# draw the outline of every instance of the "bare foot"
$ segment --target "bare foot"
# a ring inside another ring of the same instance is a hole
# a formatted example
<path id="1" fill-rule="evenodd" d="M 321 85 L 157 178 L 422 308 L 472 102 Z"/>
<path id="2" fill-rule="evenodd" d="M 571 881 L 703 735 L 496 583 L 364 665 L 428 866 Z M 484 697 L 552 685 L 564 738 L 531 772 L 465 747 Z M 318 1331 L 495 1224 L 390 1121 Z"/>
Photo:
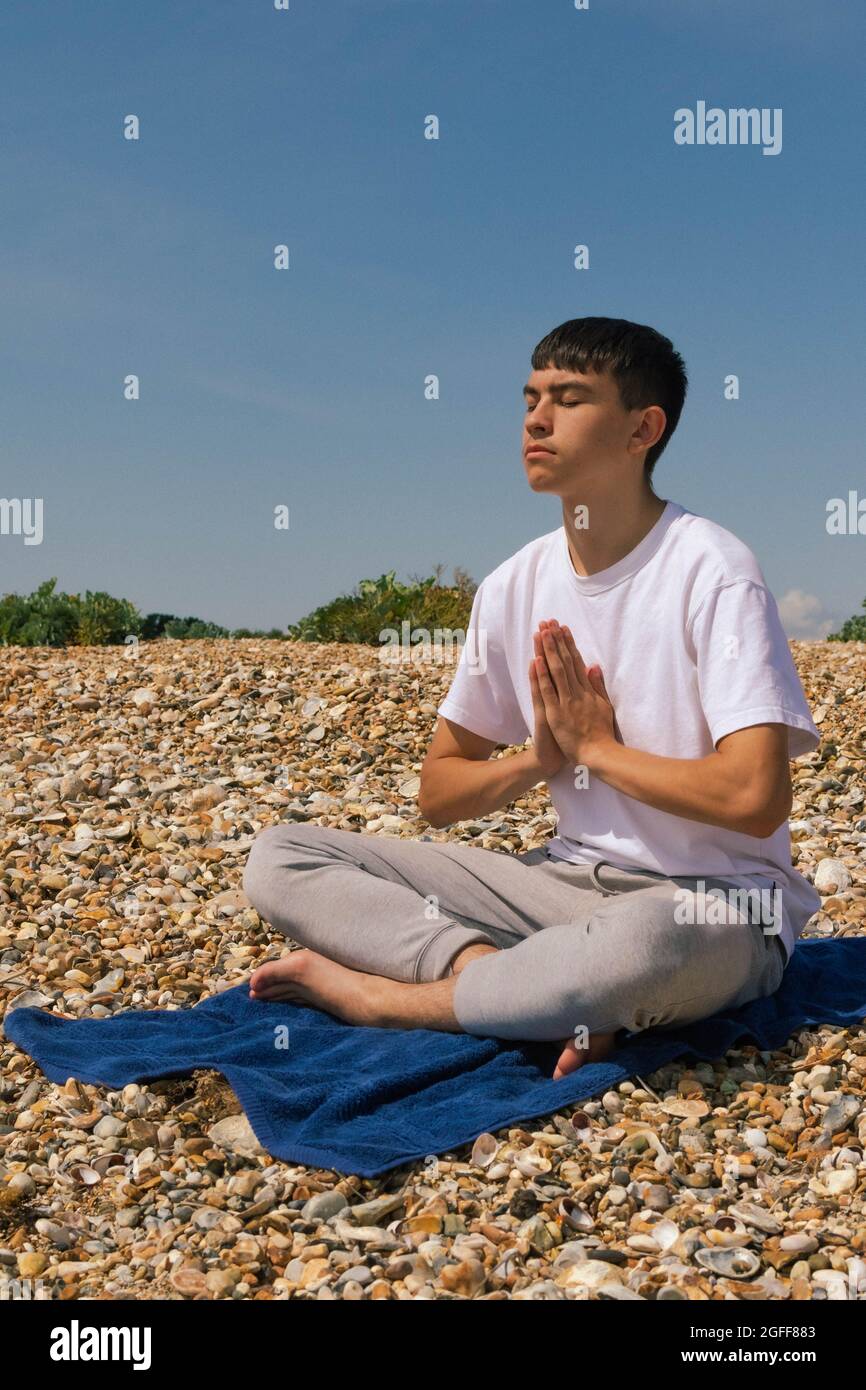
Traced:
<path id="1" fill-rule="evenodd" d="M 352 970 L 310 949 L 297 949 L 266 963 L 255 971 L 250 978 L 250 998 L 264 1002 L 292 1001 L 323 1009 L 348 1022 L 369 1026 L 382 1026 L 386 1008 L 387 985 L 396 983 L 376 976 Z"/>
<path id="2" fill-rule="evenodd" d="M 552 1079 L 558 1080 L 587 1063 L 594 1063 L 605 1059 L 614 1049 L 616 1032 L 589 1035 L 588 1047 L 578 1049 L 573 1038 L 567 1040 L 555 1068 Z"/>

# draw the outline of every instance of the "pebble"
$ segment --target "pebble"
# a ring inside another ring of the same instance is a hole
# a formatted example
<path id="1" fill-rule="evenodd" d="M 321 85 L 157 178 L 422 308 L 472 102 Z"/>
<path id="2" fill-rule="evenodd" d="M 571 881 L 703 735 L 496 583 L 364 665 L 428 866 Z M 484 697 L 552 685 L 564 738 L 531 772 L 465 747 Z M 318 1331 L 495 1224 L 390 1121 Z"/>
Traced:
<path id="1" fill-rule="evenodd" d="M 326 1222 L 338 1213 L 348 1211 L 349 1205 L 344 1194 L 338 1191 L 328 1191 L 317 1194 L 306 1202 L 302 1210 L 304 1220 Z"/>
<path id="2" fill-rule="evenodd" d="M 235 1114 L 222 1119 L 208 1130 L 208 1136 L 216 1145 L 238 1153 L 250 1155 L 264 1154 L 266 1152 L 259 1143 L 250 1123 L 245 1114 Z"/>
<path id="3" fill-rule="evenodd" d="M 118 1135 L 123 1134 L 126 1128 L 125 1122 L 111 1115 L 107 1115 L 97 1122 L 93 1129 L 94 1136 L 98 1138 L 113 1138 Z"/>
<path id="4" fill-rule="evenodd" d="M 7 1190 L 15 1193 L 20 1196 L 29 1196 L 36 1192 L 36 1184 L 31 1176 L 26 1173 L 20 1172 L 12 1175 L 7 1184 Z"/>
<path id="5" fill-rule="evenodd" d="M 843 891 L 849 887 L 851 882 L 851 876 L 846 866 L 840 860 L 832 858 L 823 858 L 818 864 L 814 878 L 814 886 L 822 895 L 835 894 Z"/>

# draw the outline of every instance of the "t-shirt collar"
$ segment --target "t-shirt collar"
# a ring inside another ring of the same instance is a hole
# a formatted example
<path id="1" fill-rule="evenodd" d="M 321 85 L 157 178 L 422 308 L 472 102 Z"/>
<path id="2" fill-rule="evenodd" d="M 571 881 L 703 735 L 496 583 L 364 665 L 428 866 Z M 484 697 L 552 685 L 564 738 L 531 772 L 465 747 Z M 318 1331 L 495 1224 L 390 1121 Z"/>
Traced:
<path id="1" fill-rule="evenodd" d="M 572 583 L 579 593 L 586 595 L 597 594 L 613 587 L 634 574 L 645 565 L 658 548 L 673 521 L 684 512 L 684 508 L 672 500 L 666 500 L 665 508 L 653 526 L 635 548 L 612 566 L 588 576 L 580 576 L 575 572 L 568 547 L 568 539 L 564 524 L 559 529 L 560 555 Z"/>

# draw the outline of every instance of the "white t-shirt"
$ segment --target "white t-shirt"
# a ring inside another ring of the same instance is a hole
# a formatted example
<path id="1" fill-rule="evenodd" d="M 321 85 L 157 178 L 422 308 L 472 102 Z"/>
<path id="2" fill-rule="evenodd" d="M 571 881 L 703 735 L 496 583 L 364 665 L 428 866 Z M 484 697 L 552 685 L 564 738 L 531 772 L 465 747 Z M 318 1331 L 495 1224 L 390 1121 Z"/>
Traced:
<path id="1" fill-rule="evenodd" d="M 602 572 L 579 577 L 571 562 L 564 525 L 532 541 L 493 570 L 476 589 L 466 641 L 449 691 L 437 713 L 481 736 L 505 745 L 523 743 L 532 735 L 533 719 L 528 667 L 534 653 L 533 634 L 541 620 L 553 618 L 569 626 L 586 666 L 600 664 L 624 745 L 666 757 L 696 759 L 709 755 L 723 736 L 741 728 L 768 722 L 787 724 L 790 758 L 812 751 L 819 741 L 772 595 L 751 550 L 725 528 L 669 500 L 654 527 L 628 555 Z M 815 888 L 793 868 L 788 823 L 765 839 L 672 815 L 626 795 L 590 773 L 586 786 L 575 787 L 575 770 L 569 762 L 548 782 L 559 834 L 547 843 L 551 856 L 579 863 L 605 861 L 617 867 L 647 869 L 669 876 L 713 876 L 731 880 L 740 887 L 765 889 L 765 912 L 782 911 L 780 936 L 789 957 L 795 940 L 821 903 Z"/>

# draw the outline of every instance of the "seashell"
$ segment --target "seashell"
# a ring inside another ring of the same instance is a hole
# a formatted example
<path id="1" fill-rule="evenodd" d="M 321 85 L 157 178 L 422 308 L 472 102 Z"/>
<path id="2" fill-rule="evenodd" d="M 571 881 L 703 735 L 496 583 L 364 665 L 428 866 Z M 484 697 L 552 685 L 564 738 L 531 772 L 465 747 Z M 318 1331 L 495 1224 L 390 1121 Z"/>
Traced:
<path id="1" fill-rule="evenodd" d="M 478 1136 L 474 1142 L 470 1157 L 470 1163 L 474 1166 L 484 1168 L 488 1167 L 493 1161 L 497 1153 L 499 1143 L 491 1133 L 485 1132 Z"/>
<path id="2" fill-rule="evenodd" d="M 95 1109 L 85 1114 L 73 1112 L 69 1117 L 71 1125 L 76 1129 L 81 1130 L 88 1130 L 93 1128 L 100 1120 L 104 1118 L 104 1111 Z"/>
<path id="3" fill-rule="evenodd" d="M 713 1246 L 723 1248 L 735 1248 L 744 1246 L 750 1243 L 754 1237 L 743 1223 L 735 1221 L 727 1215 L 719 1219 L 714 1225 L 705 1229 L 703 1233 L 705 1237 Z"/>
<path id="4" fill-rule="evenodd" d="M 497 1181 L 507 1177 L 510 1172 L 510 1165 L 502 1161 L 498 1161 L 487 1170 L 487 1176 L 492 1181 Z"/>
<path id="5" fill-rule="evenodd" d="M 694 1251 L 694 1260 L 703 1267 L 720 1276 L 737 1279 L 747 1279 L 757 1273 L 761 1266 L 758 1256 L 752 1251 L 745 1249 L 700 1248 Z"/>
<path id="6" fill-rule="evenodd" d="M 728 1207 L 728 1214 L 744 1222 L 747 1226 L 751 1226 L 767 1234 L 780 1234 L 783 1228 L 777 1219 L 764 1208 L 754 1203 L 743 1201 Z"/>
<path id="7" fill-rule="evenodd" d="M 91 1166 L 83 1163 L 70 1167 L 66 1171 L 78 1181 L 86 1186 L 94 1186 L 102 1181 L 102 1174 Z"/>
<path id="8" fill-rule="evenodd" d="M 11 1014 L 16 1008 L 45 1008 L 53 1003 L 52 997 L 38 990 L 24 989 L 21 993 L 17 994 L 7 1006 L 7 1013 Z"/>
<path id="9" fill-rule="evenodd" d="M 127 1161 L 125 1155 L 121 1153 L 115 1152 L 113 1153 L 103 1154 L 94 1159 L 91 1166 L 98 1174 L 103 1175 L 110 1167 L 125 1166 Z"/>
<path id="10" fill-rule="evenodd" d="M 595 1223 L 590 1213 L 570 1196 L 566 1196 L 561 1199 L 559 1206 L 559 1212 L 565 1225 L 572 1229 L 585 1232 L 593 1230 Z"/>
<path id="11" fill-rule="evenodd" d="M 115 826 L 107 828 L 102 831 L 103 836 L 108 839 L 119 840 L 127 838 L 131 834 L 132 827 L 130 821 L 124 821 Z"/>
<path id="12" fill-rule="evenodd" d="M 664 1252 L 673 1247 L 679 1239 L 681 1232 L 674 1222 L 668 1219 L 662 1219 L 652 1228 L 652 1236 L 660 1250 Z"/>
<path id="13" fill-rule="evenodd" d="M 626 1243 L 630 1248 L 640 1253 L 653 1254 L 658 1254 L 660 1249 L 653 1235 L 637 1233 L 627 1237 Z"/>
<path id="14" fill-rule="evenodd" d="M 522 1152 L 516 1157 L 514 1165 L 523 1176 L 534 1177 L 551 1171 L 553 1165 L 550 1159 L 539 1153 L 530 1149 Z"/>
<path id="15" fill-rule="evenodd" d="M 679 1098 L 663 1101 L 660 1109 L 666 1114 L 677 1118 L 690 1119 L 697 1119 L 709 1114 L 710 1108 L 705 1101 L 696 1099 Z"/>

